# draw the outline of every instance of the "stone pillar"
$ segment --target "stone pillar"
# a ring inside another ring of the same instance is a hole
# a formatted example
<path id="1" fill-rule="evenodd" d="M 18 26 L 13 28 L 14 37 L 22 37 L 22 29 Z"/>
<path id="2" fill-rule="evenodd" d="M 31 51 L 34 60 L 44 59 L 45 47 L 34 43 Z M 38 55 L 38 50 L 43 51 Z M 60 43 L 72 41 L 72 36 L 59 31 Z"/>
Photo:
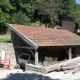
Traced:
<path id="1" fill-rule="evenodd" d="M 38 52 L 35 52 L 35 65 L 38 65 Z"/>
<path id="2" fill-rule="evenodd" d="M 72 59 L 72 48 L 69 48 L 68 55 L 69 55 L 69 59 Z"/>

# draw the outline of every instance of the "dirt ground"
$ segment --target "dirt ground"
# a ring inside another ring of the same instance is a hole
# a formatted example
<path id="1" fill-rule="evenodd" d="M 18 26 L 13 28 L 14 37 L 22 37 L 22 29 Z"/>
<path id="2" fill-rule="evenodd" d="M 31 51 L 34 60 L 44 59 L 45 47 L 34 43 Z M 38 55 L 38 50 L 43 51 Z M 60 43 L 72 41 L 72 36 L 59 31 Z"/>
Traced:
<path id="1" fill-rule="evenodd" d="M 6 34 L 4 35 L 0 35 L 0 38 L 4 38 L 2 39 L 6 38 L 10 38 L 10 34 Z"/>

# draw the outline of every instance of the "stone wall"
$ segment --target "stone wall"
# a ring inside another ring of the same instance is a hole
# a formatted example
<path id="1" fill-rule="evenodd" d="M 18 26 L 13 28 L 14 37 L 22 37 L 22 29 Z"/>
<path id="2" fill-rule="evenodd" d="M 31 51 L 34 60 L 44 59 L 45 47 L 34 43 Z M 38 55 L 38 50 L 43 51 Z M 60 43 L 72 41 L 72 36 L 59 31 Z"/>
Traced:
<path id="1" fill-rule="evenodd" d="M 15 52 L 14 51 L 13 44 L 11 43 L 0 43 L 0 53 L 3 49 L 6 53 L 6 59 L 10 59 L 10 68 L 13 69 L 16 64 Z"/>
<path id="2" fill-rule="evenodd" d="M 43 73 L 42 68 L 42 67 L 38 65 L 38 67 L 36 64 L 36 66 L 32 64 L 25 64 L 25 70 L 28 71 L 33 71 Z"/>

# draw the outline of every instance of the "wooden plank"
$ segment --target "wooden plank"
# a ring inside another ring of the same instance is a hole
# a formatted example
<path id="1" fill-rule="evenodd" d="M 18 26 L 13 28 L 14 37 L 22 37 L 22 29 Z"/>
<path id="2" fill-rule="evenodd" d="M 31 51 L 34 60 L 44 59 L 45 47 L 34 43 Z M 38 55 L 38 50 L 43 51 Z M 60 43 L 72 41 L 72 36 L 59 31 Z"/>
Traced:
<path id="1" fill-rule="evenodd" d="M 72 59 L 72 48 L 69 48 L 69 54 L 68 52 L 69 58 L 70 59 Z"/>
<path id="2" fill-rule="evenodd" d="M 43 67 L 42 72 L 46 74 L 47 73 L 49 72 L 57 69 L 58 70 L 74 70 L 76 68 L 80 68 L 80 57 L 78 57 L 76 58 L 64 61 L 61 62 L 56 64 L 45 66 Z"/>
<path id="3" fill-rule="evenodd" d="M 32 47 L 26 47 L 15 46 L 13 47 L 18 48 L 29 49 L 35 49 Z"/>

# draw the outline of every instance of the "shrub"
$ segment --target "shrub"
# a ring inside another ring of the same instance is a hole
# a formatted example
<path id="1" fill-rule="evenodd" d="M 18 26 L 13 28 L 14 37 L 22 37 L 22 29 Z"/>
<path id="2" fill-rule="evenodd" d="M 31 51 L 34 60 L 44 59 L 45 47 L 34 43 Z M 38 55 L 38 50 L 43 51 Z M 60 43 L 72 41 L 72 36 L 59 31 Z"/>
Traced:
<path id="1" fill-rule="evenodd" d="M 31 18 L 27 17 L 25 13 L 19 12 L 14 14 L 13 14 L 11 19 L 11 23 L 19 24 L 26 25 L 30 25 L 31 20 L 29 19 Z"/>
<path id="2" fill-rule="evenodd" d="M 45 56 L 45 60 L 47 63 L 51 63 L 58 60 L 57 59 L 56 57 L 51 57 L 47 56 L 46 58 Z"/>

